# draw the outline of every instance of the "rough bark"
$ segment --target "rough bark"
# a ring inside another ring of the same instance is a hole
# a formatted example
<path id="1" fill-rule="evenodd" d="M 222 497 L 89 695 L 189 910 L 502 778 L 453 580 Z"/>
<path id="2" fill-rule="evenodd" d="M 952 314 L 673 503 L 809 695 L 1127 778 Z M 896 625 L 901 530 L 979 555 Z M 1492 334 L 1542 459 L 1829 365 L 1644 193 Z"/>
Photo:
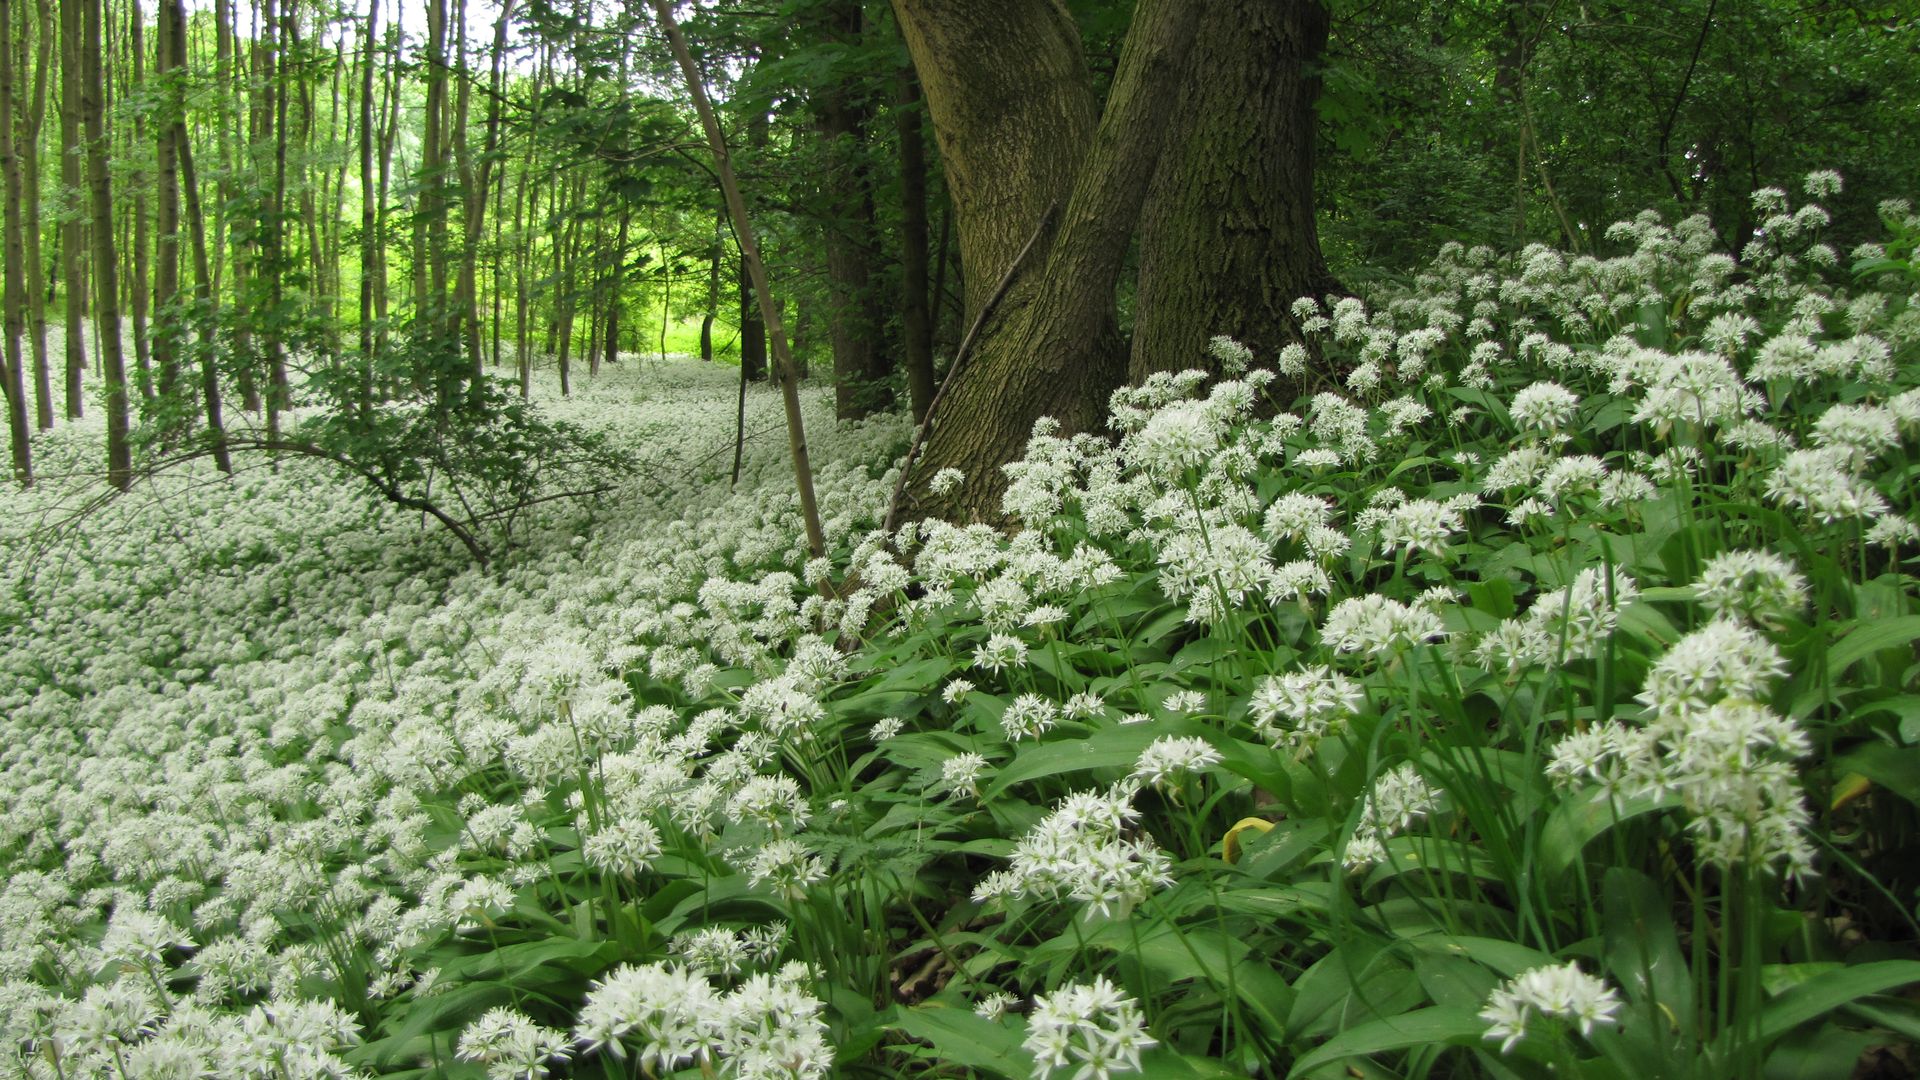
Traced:
<path id="1" fill-rule="evenodd" d="M 903 355 L 912 414 L 916 423 L 924 421 L 935 393 L 932 326 L 928 286 L 928 241 L 924 115 L 917 82 L 910 67 L 897 72 L 895 110 L 900 150 L 902 209 L 901 250 L 902 268 L 902 295 L 901 299 Z"/>
<path id="2" fill-rule="evenodd" d="M 1313 192 L 1317 80 L 1312 67 L 1327 41 L 1328 11 L 1322 4 L 1297 0 L 1212 0 L 1198 30 L 1180 96 L 1178 133 L 1161 158 L 1142 216 L 1139 274 L 1129 378 L 1137 382 L 1152 372 L 1211 366 L 1205 345 L 1214 334 L 1232 337 L 1266 360 L 1298 335 L 1288 308 L 1301 295 L 1321 296 L 1337 287 L 1321 256 L 1315 222 Z"/>
<path id="3" fill-rule="evenodd" d="M 1018 456 L 1038 417 L 1053 416 L 1067 432 L 1097 429 L 1108 396 L 1124 375 L 1124 358 L 1114 323 L 1114 290 L 1170 120 L 1184 62 L 1201 6 L 1196 0 L 1143 0 L 1136 10 L 1098 127 L 1088 125 L 1092 95 L 1074 28 L 1064 9 L 1043 1 L 984 6 L 952 0 L 895 0 L 894 7 L 919 72 L 945 160 L 964 266 L 969 317 L 975 321 L 1023 248 L 1038 232 L 1040 244 L 984 327 L 965 370 L 956 370 L 935 411 L 916 479 L 950 466 L 963 471 L 964 482 L 946 497 L 932 496 L 922 479 L 906 488 L 903 519 L 999 520 L 1005 481 L 1001 466 Z M 1048 224 L 1049 208 L 1058 204 L 1058 224 Z M 1008 112 L 1022 121 L 1009 127 Z"/>
<path id="4" fill-rule="evenodd" d="M 108 482 L 118 490 L 126 491 L 131 482 L 131 462 L 128 429 L 129 421 L 125 365 L 122 349 L 117 267 L 115 261 L 112 196 L 107 160 L 108 154 L 103 119 L 103 83 L 102 0 L 86 0 L 83 13 L 85 38 L 79 104 L 86 137 L 86 161 L 93 220 L 93 279 L 96 285 L 95 312 L 99 323 L 107 424 Z"/>

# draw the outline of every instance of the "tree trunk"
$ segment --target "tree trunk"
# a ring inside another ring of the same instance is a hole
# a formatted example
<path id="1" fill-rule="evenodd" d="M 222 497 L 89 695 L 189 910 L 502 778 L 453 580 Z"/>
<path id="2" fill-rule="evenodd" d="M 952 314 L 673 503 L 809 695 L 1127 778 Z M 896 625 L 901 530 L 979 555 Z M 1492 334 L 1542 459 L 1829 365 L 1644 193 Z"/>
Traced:
<path id="1" fill-rule="evenodd" d="M 722 247 L 725 226 L 724 211 L 717 223 L 709 246 L 708 257 L 709 264 L 707 301 L 701 324 L 700 339 L 701 360 L 705 362 L 712 362 L 714 358 L 713 330 L 720 299 L 720 279 Z"/>
<path id="2" fill-rule="evenodd" d="M 201 331 L 197 347 L 201 379 L 201 391 L 216 465 L 223 474 L 232 472 L 219 388 L 212 327 L 217 303 L 214 291 L 215 279 L 210 263 L 199 186 L 183 106 L 169 114 L 174 128 L 174 143 L 184 197 L 184 209 L 190 233 L 195 274 L 195 307 Z M 178 66 L 187 55 L 185 0 L 161 0 L 172 12 L 169 29 L 173 35 L 169 55 Z"/>
<path id="3" fill-rule="evenodd" d="M 922 481 L 904 490 L 904 519 L 999 520 L 1006 479 L 1000 467 L 1019 456 L 1037 418 L 1051 416 L 1069 433 L 1099 429 L 1107 398 L 1125 371 L 1116 325 L 1114 291 L 1167 128 L 1200 6 L 1199 0 L 1142 0 L 1134 14 L 1105 108 L 1093 127 L 1092 93 L 1073 24 L 1064 9 L 1042 0 L 987 6 L 952 0 L 894 0 L 894 7 L 920 75 L 945 160 L 966 278 L 968 319 L 975 323 L 1000 292 L 1006 293 L 933 410 L 918 477 L 952 466 L 965 478 L 948 496 L 934 497 Z M 1023 266 L 1014 266 L 1030 243 L 1034 249 Z"/>
<path id="4" fill-rule="evenodd" d="M 30 102 L 22 98 L 19 127 L 23 181 L 23 208 L 26 225 L 24 238 L 27 279 L 28 329 L 33 355 L 36 429 L 49 430 L 54 425 L 53 400 L 47 337 L 47 293 L 42 246 L 40 190 L 40 160 L 41 134 L 46 113 L 54 37 L 50 0 L 39 0 L 35 7 L 33 88 Z M 28 34 L 19 36 L 21 66 L 26 65 Z"/>
<path id="5" fill-rule="evenodd" d="M 1312 69 L 1327 42 L 1328 12 L 1322 4 L 1297 0 L 1213 0 L 1201 22 L 1181 91 L 1178 133 L 1163 154 L 1143 211 L 1138 288 L 1129 378 L 1138 382 L 1152 372 L 1214 366 L 1205 349 L 1211 336 L 1227 335 L 1267 359 L 1299 336 L 1288 308 L 1301 295 L 1321 296 L 1338 289 L 1321 256 L 1314 215 L 1315 102 L 1320 87 Z"/>
<path id="6" fill-rule="evenodd" d="M 144 397 L 151 399 L 156 392 L 150 335 L 151 236 L 147 210 L 147 180 L 139 165 L 141 156 L 137 150 L 127 155 L 132 164 L 126 181 L 131 192 L 132 240 L 132 263 L 130 280 L 131 326 L 135 350 L 139 387 Z M 132 88 L 144 90 L 144 14 L 139 0 L 131 0 L 128 9 Z M 145 144 L 145 110 L 137 107 L 133 111 L 132 141 L 134 148 Z M 170 390 L 170 372 L 163 369 L 160 374 L 159 391 Z"/>
<path id="7" fill-rule="evenodd" d="M 886 406 L 885 367 L 877 363 L 880 319 L 871 284 L 875 226 L 866 141 L 873 110 L 861 94 L 862 73 L 835 71 L 817 99 L 817 119 L 827 163 L 821 178 L 824 209 L 829 328 L 835 385 L 835 412 L 838 419 L 857 419 Z M 862 32 L 862 7 L 858 0 L 834 0 L 823 13 L 825 39 L 850 49 L 858 47 Z"/>
<path id="8" fill-rule="evenodd" d="M 117 269 L 112 226 L 113 204 L 107 163 L 108 151 L 103 119 L 103 23 L 102 0 L 84 0 L 85 43 L 79 51 L 84 58 L 81 81 L 80 110 L 86 137 L 86 164 L 92 200 L 94 281 L 96 285 L 96 316 L 100 332 L 107 425 L 108 482 L 117 489 L 125 492 L 131 484 L 128 404 L 125 367 L 122 351 Z"/>
<path id="9" fill-rule="evenodd" d="M 902 202 L 902 316 L 903 356 L 914 422 L 924 422 L 935 392 L 932 347 L 933 343 L 928 290 L 928 237 L 924 121 L 918 86 L 910 67 L 897 72 L 895 109 L 899 141 Z"/>
<path id="10" fill-rule="evenodd" d="M 65 295 L 65 406 L 67 419 L 79 419 L 83 414 L 83 378 L 86 362 L 83 322 L 87 310 L 86 263 L 83 250 L 85 230 L 79 214 L 69 214 L 60 227 L 62 285 Z M 82 2 L 58 2 L 61 24 L 61 179 L 67 206 L 78 205 L 82 197 L 81 93 L 82 41 Z"/>
<path id="11" fill-rule="evenodd" d="M 151 345 L 152 358 L 158 373 L 159 391 L 163 396 L 172 394 L 178 375 L 178 345 L 185 335 L 187 322 L 178 308 L 180 275 L 181 237 L 179 173 L 175 147 L 175 116 L 184 106 L 184 95 L 179 90 L 176 61 L 172 58 L 171 0 L 160 0 L 157 13 L 155 75 L 162 102 L 156 134 L 156 256 L 154 297 L 158 315 Z"/>
<path id="12" fill-rule="evenodd" d="M 753 380 L 765 379 L 768 373 L 766 330 L 755 297 L 744 254 L 738 262 L 737 283 L 738 287 L 740 334 L 740 361 L 746 378 Z M 766 113 L 756 109 L 746 120 L 746 150 L 756 154 L 768 145 L 770 133 Z"/>
<path id="13" fill-rule="evenodd" d="M 21 171 L 15 143 L 14 105 L 15 91 L 14 52 L 10 38 L 13 33 L 13 14 L 10 0 L 0 0 L 0 175 L 4 180 L 4 313 L 0 320 L 0 333 L 4 333 L 4 348 L 0 355 L 0 387 L 6 402 L 14 477 L 23 487 L 32 485 L 31 449 L 21 337 L 24 331 L 23 292 L 24 285 Z M 37 147 L 23 147 L 25 153 L 34 153 Z"/>

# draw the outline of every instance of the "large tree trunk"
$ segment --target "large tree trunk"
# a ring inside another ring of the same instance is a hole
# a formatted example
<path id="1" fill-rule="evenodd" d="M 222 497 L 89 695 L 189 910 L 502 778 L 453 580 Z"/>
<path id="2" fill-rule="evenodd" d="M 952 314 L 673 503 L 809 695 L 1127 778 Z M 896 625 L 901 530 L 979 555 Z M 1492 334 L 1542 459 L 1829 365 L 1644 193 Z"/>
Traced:
<path id="1" fill-rule="evenodd" d="M 1129 378 L 1137 382 L 1152 372 L 1214 366 L 1205 349 L 1212 335 L 1229 335 L 1266 360 L 1298 335 L 1288 308 L 1301 295 L 1321 296 L 1337 288 L 1320 255 L 1313 197 L 1317 79 L 1311 68 L 1326 43 L 1329 19 L 1323 4 L 1301 0 L 1212 0 L 1197 32 L 1181 93 L 1178 134 L 1163 154 L 1143 211 L 1139 274 Z"/>
<path id="2" fill-rule="evenodd" d="M 1105 109 L 1094 126 L 1092 91 L 1073 23 L 1063 7 L 1041 0 L 983 6 L 956 0 L 894 0 L 894 8 L 923 84 L 945 161 L 964 267 L 969 322 L 977 321 L 1001 291 L 1005 294 L 930 416 L 924 456 L 903 496 L 904 519 L 999 520 L 1006 479 L 1000 467 L 1018 456 L 1037 418 L 1051 415 L 1069 432 L 1097 429 L 1109 394 L 1125 372 L 1122 348 L 1114 324 L 1114 291 L 1167 128 L 1201 4 L 1196 0 L 1143 0 L 1136 9 Z M 932 496 L 924 480 L 946 466 L 961 469 L 965 481 L 946 497 Z M 1014 265 L 1029 244 L 1034 248 L 1020 267 Z"/>
<path id="3" fill-rule="evenodd" d="M 127 386 L 122 347 L 117 273 L 113 233 L 113 206 L 107 160 L 108 153 L 103 116 L 103 25 L 102 0 L 86 0 L 83 10 L 85 43 L 78 51 L 84 59 L 80 81 L 80 110 L 86 138 L 86 164 L 92 205 L 94 281 L 96 285 L 96 315 L 100 332 L 107 428 L 108 483 L 120 491 L 128 490 L 131 480 Z"/>
<path id="4" fill-rule="evenodd" d="M 935 392 L 932 354 L 933 336 L 928 284 L 928 259 L 929 255 L 923 111 L 917 82 L 910 67 L 897 74 L 895 109 L 899 139 L 902 209 L 902 346 L 912 414 L 916 422 L 924 422 Z"/>

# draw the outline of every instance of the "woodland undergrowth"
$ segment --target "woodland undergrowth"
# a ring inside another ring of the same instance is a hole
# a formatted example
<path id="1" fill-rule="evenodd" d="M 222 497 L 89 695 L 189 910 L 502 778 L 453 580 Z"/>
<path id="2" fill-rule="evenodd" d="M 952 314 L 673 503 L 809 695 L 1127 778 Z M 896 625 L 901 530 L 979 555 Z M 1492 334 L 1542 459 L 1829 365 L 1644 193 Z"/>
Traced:
<path id="1" fill-rule="evenodd" d="M 596 1076 L 1838 1076 L 1913 1065 L 1920 774 L 1914 436 L 1920 432 L 1920 215 L 1884 204 L 1885 238 L 1837 250 L 1818 203 L 1840 180 L 1814 173 L 1801 193 L 1756 192 L 1761 233 L 1734 258 L 1703 219 L 1622 221 L 1599 256 L 1450 247 L 1403 289 L 1295 307 L 1307 341 L 1266 357 L 1216 338 L 1209 366 L 1117 393 L 1109 432 L 1064 437 L 1043 421 L 1009 477 L 1010 531 L 930 523 L 879 533 L 908 429 L 899 417 L 835 427 L 820 389 L 807 402 L 830 558 L 809 560 L 770 390 L 751 394 L 745 474 L 731 485 L 732 370 L 630 359 L 545 411 L 602 433 L 642 464 L 595 502 L 533 505 L 517 552 L 481 573 L 446 534 L 314 461 L 262 459 L 229 480 L 199 462 L 152 478 L 47 543 L 41 530 L 87 499 L 97 428 L 70 424 L 35 446 L 44 482 L 0 497 L 7 590 L 0 594 L 0 1016 L 3 1074 L 39 1077 Z M 1310 365 L 1333 381 L 1291 398 Z"/>

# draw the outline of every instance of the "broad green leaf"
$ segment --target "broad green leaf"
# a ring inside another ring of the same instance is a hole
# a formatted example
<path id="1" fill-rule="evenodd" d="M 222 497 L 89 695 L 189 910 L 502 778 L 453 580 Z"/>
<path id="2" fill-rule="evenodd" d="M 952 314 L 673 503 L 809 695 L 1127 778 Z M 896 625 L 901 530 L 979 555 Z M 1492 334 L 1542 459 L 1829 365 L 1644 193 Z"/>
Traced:
<path id="1" fill-rule="evenodd" d="M 1475 1045 L 1483 1037 L 1488 1025 L 1471 1009 L 1456 1007 L 1429 1007 L 1401 1015 L 1368 1022 L 1343 1031 L 1315 1050 L 1297 1060 L 1288 1075 L 1298 1077 L 1347 1058 L 1444 1043 L 1461 1046 Z"/>
<path id="2" fill-rule="evenodd" d="M 1691 977 L 1670 912 L 1673 902 L 1649 876 L 1623 867 L 1612 867 L 1605 873 L 1602 886 L 1602 910 L 1606 964 L 1611 975 L 1624 987 L 1628 1000 L 1636 1006 L 1650 1006 L 1668 1015 L 1678 1030 L 1691 1030 L 1694 1006 Z"/>
<path id="3" fill-rule="evenodd" d="M 1838 684 L 1840 679 L 1853 664 L 1880 651 L 1909 643 L 1920 636 L 1920 616 L 1910 615 L 1879 621 L 1863 622 L 1827 650 L 1827 672 L 1830 681 Z"/>
<path id="4" fill-rule="evenodd" d="M 1084 738 L 1044 743 L 1022 748 L 1014 759 L 996 773 L 989 787 L 982 793 L 981 802 L 986 803 L 1016 784 L 1065 773 L 1101 768 L 1131 766 L 1146 747 L 1159 737 L 1172 734 L 1196 734 L 1200 725 L 1186 718 L 1171 718 L 1153 722 L 1107 728 Z"/>
<path id="5" fill-rule="evenodd" d="M 1570 796 L 1550 814 L 1539 835 L 1540 869 L 1551 879 L 1558 879 L 1572 869 L 1581 858 L 1586 845 L 1609 829 L 1632 819 L 1679 805 L 1678 795 L 1642 795 L 1611 797 L 1603 790 L 1593 789 Z"/>
<path id="6" fill-rule="evenodd" d="M 1765 1006 L 1758 1021 L 1762 1042 L 1771 1042 L 1801 1024 L 1818 1018 L 1867 996 L 1887 992 L 1920 981 L 1920 961 L 1889 960 L 1825 971 L 1781 993 Z"/>
<path id="7" fill-rule="evenodd" d="M 1025 1078 L 1032 1073 L 1032 1058 L 1021 1046 L 1021 1029 L 977 1016 L 972 1011 L 940 1002 L 929 1002 L 916 1007 L 897 1010 L 891 1027 L 931 1044 L 940 1059 L 1008 1078 Z"/>
<path id="8" fill-rule="evenodd" d="M 1920 747 L 1896 747 L 1883 742 L 1873 741 L 1849 749 L 1833 758 L 1832 769 L 1841 779 L 1842 786 L 1849 775 L 1857 775 L 1920 806 Z"/>

